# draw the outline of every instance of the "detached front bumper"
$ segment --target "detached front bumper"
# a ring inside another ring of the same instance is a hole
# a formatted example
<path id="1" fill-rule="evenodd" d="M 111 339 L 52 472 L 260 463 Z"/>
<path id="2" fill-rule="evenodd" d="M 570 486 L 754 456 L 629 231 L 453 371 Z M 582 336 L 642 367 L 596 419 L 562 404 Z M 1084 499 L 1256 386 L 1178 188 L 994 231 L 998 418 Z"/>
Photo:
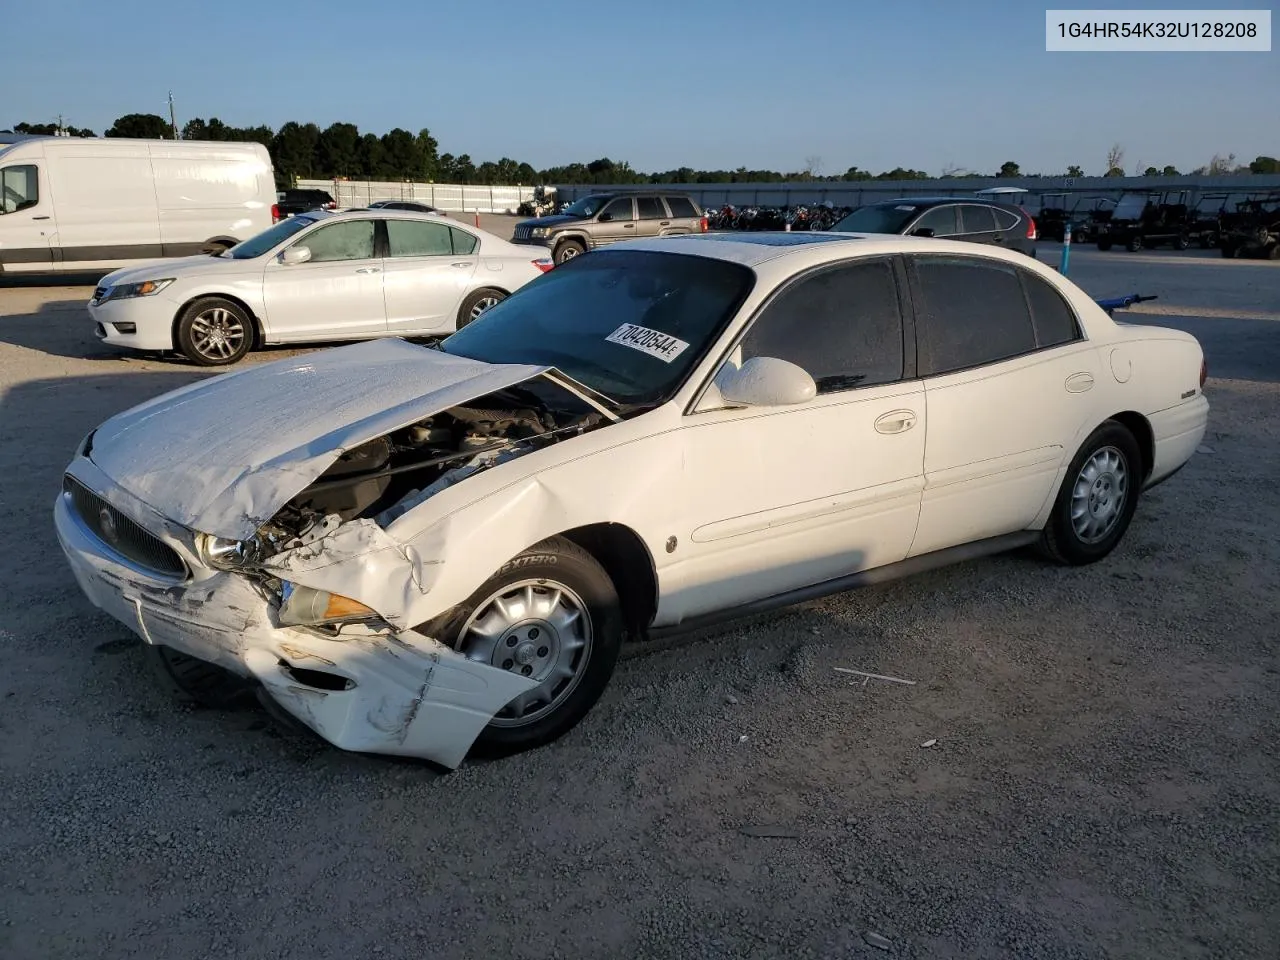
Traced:
<path id="1" fill-rule="evenodd" d="M 60 495 L 53 510 L 57 535 L 79 586 L 90 601 L 150 644 L 167 646 L 257 682 L 275 702 L 336 747 L 352 751 L 421 757 L 451 768 L 460 764 L 477 736 L 497 711 L 536 683 L 522 676 L 466 659 L 438 642 L 413 631 L 365 628 L 333 638 L 301 628 L 279 626 L 277 602 L 263 586 L 239 574 L 197 568 L 182 540 L 162 531 L 124 491 L 96 486 L 95 493 L 172 548 L 192 566 L 192 576 L 164 575 L 144 567 L 105 542 L 69 494 Z"/>

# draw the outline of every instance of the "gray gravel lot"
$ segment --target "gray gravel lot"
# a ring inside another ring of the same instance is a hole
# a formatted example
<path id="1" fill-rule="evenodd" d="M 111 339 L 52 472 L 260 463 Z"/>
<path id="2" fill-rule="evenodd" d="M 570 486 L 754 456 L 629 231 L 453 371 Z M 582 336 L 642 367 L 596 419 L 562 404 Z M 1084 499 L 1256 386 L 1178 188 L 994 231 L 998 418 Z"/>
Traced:
<path id="1" fill-rule="evenodd" d="M 191 711 L 174 706 L 145 673 L 138 642 L 82 600 L 56 546 L 49 514 L 63 468 L 83 434 L 110 414 L 201 375 L 181 363 L 118 355 L 91 337 L 83 287 L 0 286 L 0 577 L 5 586 L 0 650 L 0 957 L 10 960 L 73 958 L 656 957 L 1274 957 L 1280 937 L 1280 660 L 1280 500 L 1280 265 L 1164 253 L 1077 250 L 1071 272 L 1091 294 L 1159 293 L 1140 320 L 1188 328 L 1207 346 L 1212 410 L 1206 453 L 1144 499 L 1124 545 L 1104 563 L 1066 571 L 1020 555 L 989 559 L 779 612 L 624 662 L 600 705 L 576 731 L 547 749 L 442 775 L 421 764 L 349 755 L 275 728 L 259 710 Z M 852 682 L 836 665 L 917 680 L 917 686 Z"/>

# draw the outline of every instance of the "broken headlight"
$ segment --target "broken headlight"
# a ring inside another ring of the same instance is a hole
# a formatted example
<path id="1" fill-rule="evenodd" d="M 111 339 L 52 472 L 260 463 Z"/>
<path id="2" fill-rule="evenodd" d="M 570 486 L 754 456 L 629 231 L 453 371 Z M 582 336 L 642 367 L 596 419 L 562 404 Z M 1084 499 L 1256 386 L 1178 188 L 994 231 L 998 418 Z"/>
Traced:
<path id="1" fill-rule="evenodd" d="M 201 533 L 196 535 L 196 544 L 201 560 L 212 568 L 231 571 L 243 569 L 260 559 L 261 545 L 257 540 L 242 541 L 218 537 L 208 534 Z"/>
<path id="2" fill-rule="evenodd" d="M 355 600 L 336 594 L 297 585 L 286 581 L 281 583 L 279 623 L 283 626 L 315 626 L 360 622 L 381 619 L 373 609 Z"/>

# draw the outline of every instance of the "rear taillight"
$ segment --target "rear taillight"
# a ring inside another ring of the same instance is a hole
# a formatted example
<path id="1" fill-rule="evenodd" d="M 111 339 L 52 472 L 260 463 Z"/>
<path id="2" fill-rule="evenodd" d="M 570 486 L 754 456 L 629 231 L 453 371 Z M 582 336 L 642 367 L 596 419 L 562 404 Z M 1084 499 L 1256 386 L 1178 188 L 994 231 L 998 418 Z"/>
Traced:
<path id="1" fill-rule="evenodd" d="M 1207 360 L 1202 359 L 1199 384 L 1202 390 L 1207 380 Z"/>
<path id="2" fill-rule="evenodd" d="M 273 223 L 279 221 L 280 217 L 279 208 L 278 204 L 273 204 L 271 208 Z"/>
<path id="3" fill-rule="evenodd" d="M 1036 240 L 1038 236 L 1037 233 L 1037 227 L 1033 217 L 1023 208 L 1020 209 L 1027 220 L 1027 226 L 1026 239 L 1031 240 Z"/>
<path id="4" fill-rule="evenodd" d="M 700 218 L 700 232 L 704 233 L 708 232 L 709 227 L 708 218 L 704 216 Z"/>
<path id="5" fill-rule="evenodd" d="M 544 258 L 531 261 L 533 265 L 539 269 L 543 273 L 549 272 L 555 265 L 553 260 L 548 258 Z"/>

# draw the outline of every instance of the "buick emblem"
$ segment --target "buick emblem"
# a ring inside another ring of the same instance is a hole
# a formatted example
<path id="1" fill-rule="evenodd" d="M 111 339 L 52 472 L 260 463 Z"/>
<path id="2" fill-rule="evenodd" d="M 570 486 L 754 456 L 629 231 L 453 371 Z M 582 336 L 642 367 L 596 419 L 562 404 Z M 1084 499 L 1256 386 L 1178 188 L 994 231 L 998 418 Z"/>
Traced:
<path id="1" fill-rule="evenodd" d="M 99 521 L 103 536 L 108 542 L 115 543 L 118 535 L 116 524 L 112 511 L 108 507 L 104 506 L 99 509 Z"/>

